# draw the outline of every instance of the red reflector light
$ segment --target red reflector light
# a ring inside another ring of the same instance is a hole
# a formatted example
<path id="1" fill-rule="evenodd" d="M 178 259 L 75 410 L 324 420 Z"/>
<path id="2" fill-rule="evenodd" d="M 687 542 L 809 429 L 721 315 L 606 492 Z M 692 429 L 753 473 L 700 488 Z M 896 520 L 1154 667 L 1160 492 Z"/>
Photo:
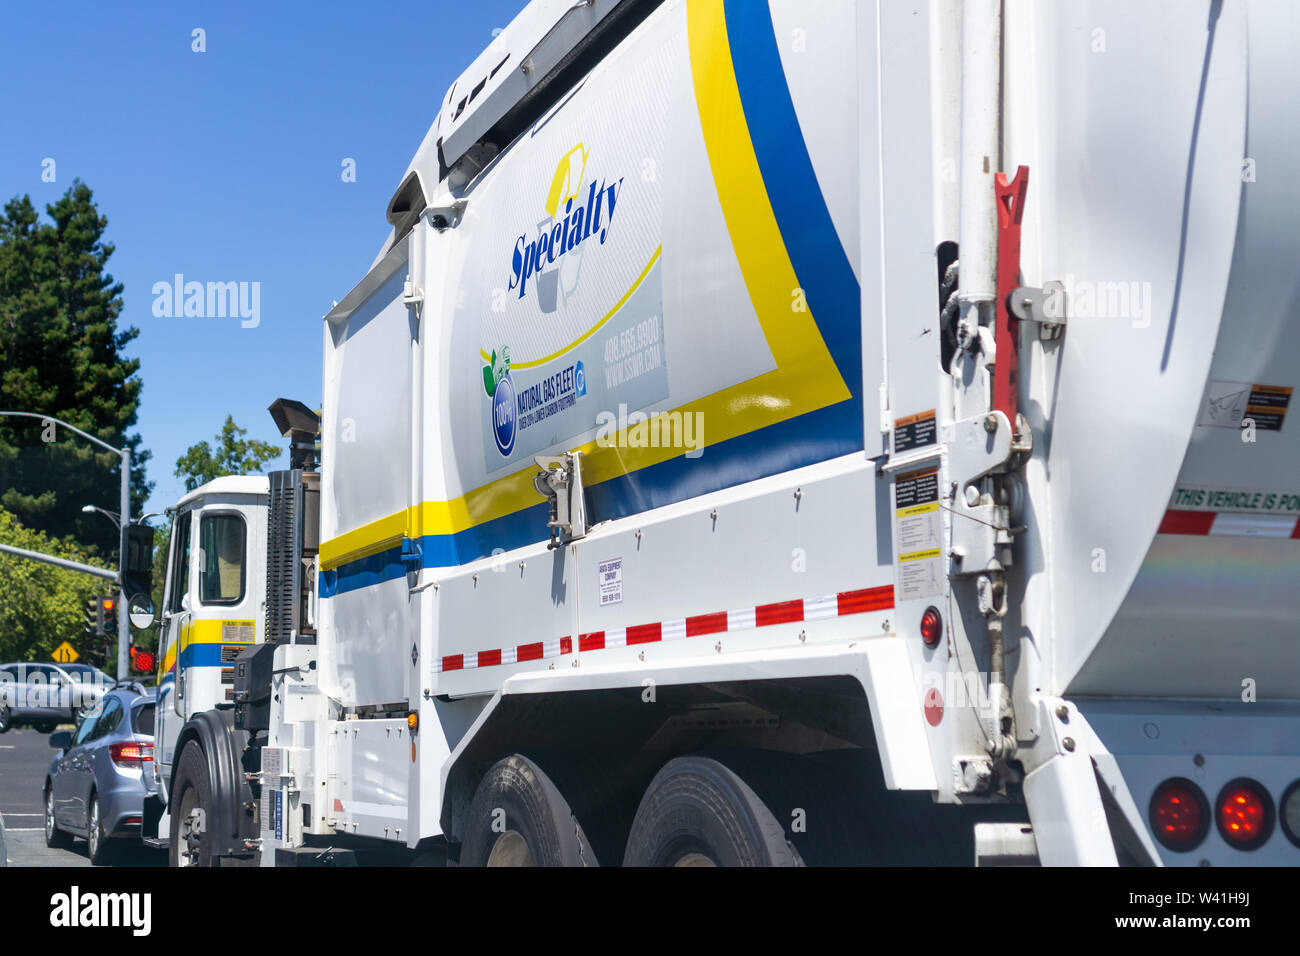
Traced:
<path id="1" fill-rule="evenodd" d="M 929 606 L 923 614 L 920 627 L 922 640 L 927 647 L 935 648 L 941 639 L 943 631 L 943 622 L 939 612 L 935 607 Z"/>
<path id="2" fill-rule="evenodd" d="M 1186 778 L 1172 778 L 1165 781 L 1157 788 L 1152 797 L 1149 810 L 1150 822 L 1153 834 L 1162 845 L 1171 850 L 1183 852 L 1193 849 L 1201 843 L 1208 832 L 1209 820 L 1209 810 L 1207 800 L 1198 786 Z"/>
<path id="3" fill-rule="evenodd" d="M 111 744 L 109 748 L 111 758 L 114 763 L 122 765 L 141 764 L 147 762 L 152 762 L 154 744 L 147 742 L 122 742 Z"/>
<path id="4" fill-rule="evenodd" d="M 1266 842 L 1272 831 L 1274 816 L 1272 800 L 1266 790 L 1253 780 L 1242 778 L 1229 782 L 1220 793 L 1216 805 L 1216 820 L 1220 833 L 1229 844 L 1243 850 L 1252 850 Z"/>

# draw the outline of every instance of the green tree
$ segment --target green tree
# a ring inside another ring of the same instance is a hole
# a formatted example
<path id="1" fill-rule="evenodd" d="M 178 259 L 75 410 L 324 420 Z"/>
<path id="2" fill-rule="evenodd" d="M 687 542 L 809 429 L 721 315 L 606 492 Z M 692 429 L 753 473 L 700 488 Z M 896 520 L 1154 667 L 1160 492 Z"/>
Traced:
<path id="1" fill-rule="evenodd" d="M 66 639 L 89 663 L 103 666 L 106 639 L 87 640 L 84 630 L 86 601 L 99 594 L 111 595 L 114 584 L 80 572 L 65 569 L 0 552 L 0 661 L 21 661 L 50 660 L 54 649 Z M 0 542 L 42 553 L 102 567 L 106 563 L 89 554 L 88 549 L 71 538 L 55 539 L 39 531 L 24 527 L 11 513 L 0 508 Z"/>
<path id="2" fill-rule="evenodd" d="M 216 449 L 206 441 L 190 446 L 176 463 L 175 475 L 184 479 L 187 492 L 215 478 L 230 475 L 243 475 L 259 472 L 265 464 L 280 455 L 281 448 L 273 443 L 243 439 L 248 430 L 236 425 L 232 416 L 228 415 L 220 433 L 215 437 Z"/>
<path id="3" fill-rule="evenodd" d="M 28 195 L 9 201 L 0 217 L 0 409 L 31 412 L 64 420 L 116 447 L 131 447 L 133 512 L 139 510 L 151 489 L 144 472 L 149 453 L 141 448 L 139 434 L 129 434 L 137 419 L 140 397 L 139 360 L 127 358 L 122 352 L 138 334 L 136 327 L 119 328 L 123 288 L 105 269 L 115 246 L 103 240 L 108 220 L 97 210 L 90 188 L 77 180 L 59 200 L 45 207 L 50 221 L 42 222 Z M 82 514 L 82 505 L 91 504 L 116 511 L 119 506 L 119 457 L 92 446 L 79 437 L 38 420 L 0 417 L 0 503 L 24 525 L 59 539 L 73 534 L 105 555 L 117 555 L 117 530 L 103 516 Z"/>

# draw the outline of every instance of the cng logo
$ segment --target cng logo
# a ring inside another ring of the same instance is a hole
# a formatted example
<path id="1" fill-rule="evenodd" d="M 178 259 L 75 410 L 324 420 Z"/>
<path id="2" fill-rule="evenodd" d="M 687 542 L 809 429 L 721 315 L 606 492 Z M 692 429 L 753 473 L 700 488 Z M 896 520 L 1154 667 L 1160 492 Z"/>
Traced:
<path id="1" fill-rule="evenodd" d="M 499 452 L 504 457 L 509 457 L 514 447 L 517 428 L 517 409 L 515 388 L 509 374 L 510 366 L 510 349 L 503 345 L 499 353 L 494 350 L 482 371 L 485 392 L 491 400 L 491 422 L 494 441 Z"/>
<path id="2" fill-rule="evenodd" d="M 512 381 L 508 374 L 497 385 L 492 398 L 492 414 L 493 436 L 497 449 L 503 457 L 509 457 L 514 447 L 517 427 L 516 398 Z"/>

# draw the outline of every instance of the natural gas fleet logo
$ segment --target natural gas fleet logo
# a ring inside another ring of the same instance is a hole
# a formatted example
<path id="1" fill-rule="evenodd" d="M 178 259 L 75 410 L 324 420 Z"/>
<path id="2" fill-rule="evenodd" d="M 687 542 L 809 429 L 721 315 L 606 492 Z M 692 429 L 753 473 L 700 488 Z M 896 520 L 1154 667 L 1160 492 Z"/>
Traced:
<path id="1" fill-rule="evenodd" d="M 511 376 L 509 347 L 502 346 L 499 352 L 494 350 L 487 364 L 482 367 L 484 389 L 491 400 L 491 429 L 498 452 L 507 459 L 514 451 L 517 433 L 572 407 L 587 391 L 585 367 L 581 361 L 560 368 L 538 380 L 521 386 L 517 393 Z"/>
<path id="2" fill-rule="evenodd" d="M 508 288 L 522 300 L 529 291 L 531 278 L 541 312 L 551 313 L 575 291 L 581 270 L 582 246 L 589 238 L 596 237 L 601 245 L 606 242 L 623 182 L 623 177 L 612 183 L 604 179 L 584 182 L 589 150 L 580 142 L 559 161 L 543 207 L 546 216 L 537 223 L 535 234 L 522 233 L 514 244 Z"/>

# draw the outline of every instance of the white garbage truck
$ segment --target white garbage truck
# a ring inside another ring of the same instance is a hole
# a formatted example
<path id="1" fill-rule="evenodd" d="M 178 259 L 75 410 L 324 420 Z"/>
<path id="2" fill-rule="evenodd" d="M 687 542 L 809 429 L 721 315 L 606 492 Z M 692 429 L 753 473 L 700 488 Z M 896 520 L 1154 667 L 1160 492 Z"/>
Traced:
<path id="1" fill-rule="evenodd" d="M 1289 4 L 1268 0 L 1039 3 L 1035 0 L 532 0 L 435 103 L 410 67 L 394 73 L 393 108 L 437 115 L 386 209 L 391 232 L 363 279 L 324 315 L 321 404 L 277 400 L 271 410 L 291 446 L 290 471 L 215 480 L 181 499 L 174 516 L 163 625 L 158 760 L 163 795 L 147 811 L 145 833 L 182 865 L 326 865 L 420 857 L 463 865 L 909 864 L 1300 864 L 1300 426 L 1288 406 L 1298 379 L 1300 157 L 1293 120 L 1300 21 Z"/>

